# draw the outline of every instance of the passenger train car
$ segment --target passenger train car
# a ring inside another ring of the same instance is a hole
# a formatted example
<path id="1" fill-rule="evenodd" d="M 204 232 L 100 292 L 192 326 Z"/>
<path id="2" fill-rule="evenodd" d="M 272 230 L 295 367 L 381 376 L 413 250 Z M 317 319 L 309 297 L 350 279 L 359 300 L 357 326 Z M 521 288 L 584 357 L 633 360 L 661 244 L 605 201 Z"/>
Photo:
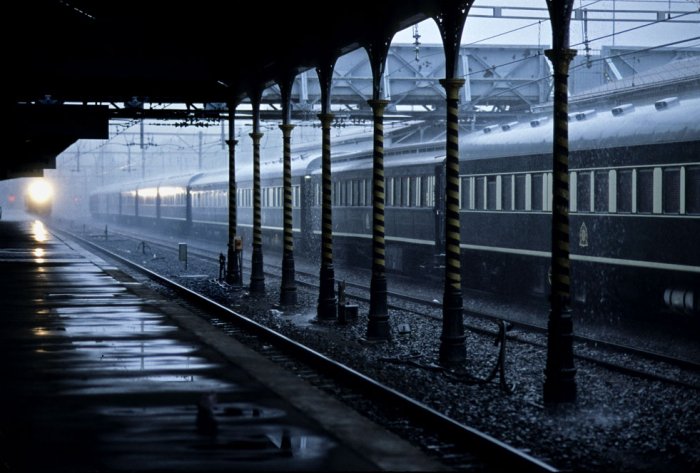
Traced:
<path id="1" fill-rule="evenodd" d="M 622 310 L 644 318 L 673 312 L 700 315 L 700 120 L 700 98 L 668 98 L 647 104 L 623 104 L 611 109 L 574 112 L 569 116 L 570 160 L 570 238 L 573 303 L 580 308 Z M 465 290 L 494 293 L 504 297 L 546 299 L 549 289 L 552 194 L 552 121 L 545 116 L 527 122 L 488 127 L 460 138 L 460 210 L 463 283 Z M 432 142 L 385 148 L 386 209 L 385 211 L 387 271 L 441 279 L 444 259 L 444 143 Z M 93 216 L 129 223 L 165 225 L 195 234 L 217 236 L 225 243 L 227 231 L 227 170 L 103 190 L 90 196 Z M 372 204 L 371 197 L 372 150 L 332 156 L 334 257 L 337 261 L 371 267 Z M 297 248 L 314 257 L 320 253 L 321 173 L 319 156 L 293 160 L 294 230 Z M 282 165 L 277 161 L 262 168 L 262 223 L 265 249 L 282 246 Z M 238 227 L 246 242 L 252 241 L 252 169 L 237 169 Z"/>

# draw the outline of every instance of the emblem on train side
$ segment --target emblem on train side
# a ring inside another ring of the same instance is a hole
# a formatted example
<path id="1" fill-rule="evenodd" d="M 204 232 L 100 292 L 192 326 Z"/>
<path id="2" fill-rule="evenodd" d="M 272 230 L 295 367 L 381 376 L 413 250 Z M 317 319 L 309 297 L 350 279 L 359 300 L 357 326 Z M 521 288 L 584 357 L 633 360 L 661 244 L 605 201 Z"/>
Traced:
<path id="1" fill-rule="evenodd" d="M 585 222 L 581 224 L 579 231 L 579 247 L 588 247 L 589 242 L 587 226 L 586 226 Z"/>

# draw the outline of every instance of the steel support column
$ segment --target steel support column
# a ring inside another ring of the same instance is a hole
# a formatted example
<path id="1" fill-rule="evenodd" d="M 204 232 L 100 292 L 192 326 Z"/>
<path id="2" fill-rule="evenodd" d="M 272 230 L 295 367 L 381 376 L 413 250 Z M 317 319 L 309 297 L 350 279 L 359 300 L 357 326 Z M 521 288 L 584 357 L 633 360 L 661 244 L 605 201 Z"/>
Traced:
<path id="1" fill-rule="evenodd" d="M 544 52 L 552 63 L 554 71 L 554 118 L 553 141 L 553 197 L 552 220 L 552 257 L 551 262 L 552 274 L 548 328 L 548 340 L 543 397 L 546 404 L 566 402 L 574 402 L 576 398 L 575 368 L 573 358 L 573 327 L 570 303 L 569 205 L 568 142 L 568 76 L 570 63 L 577 52 L 569 48 L 569 26 L 574 0 L 557 1 L 549 0 L 547 2 L 552 23 L 553 48 Z"/>
<path id="2" fill-rule="evenodd" d="M 372 271 L 370 291 L 370 307 L 368 317 L 367 339 L 372 340 L 385 340 L 391 337 L 387 303 L 387 281 L 385 273 L 385 221 L 384 217 L 385 203 L 384 159 L 383 112 L 389 101 L 385 100 L 369 100 L 368 102 L 373 110 L 374 125 L 373 162 L 373 206 Z"/>
<path id="3" fill-rule="evenodd" d="M 260 142 L 263 135 L 259 130 L 260 110 L 260 103 L 261 93 L 257 92 L 251 95 L 251 101 L 253 109 L 253 132 L 249 134 L 253 141 L 253 241 L 252 245 L 250 291 L 252 293 L 265 293 L 265 286 L 263 264 L 262 239 L 261 216 L 261 185 L 260 162 Z"/>
<path id="4" fill-rule="evenodd" d="M 372 72 L 372 99 L 367 102 L 373 110 L 373 174 L 372 191 L 373 201 L 372 260 L 372 272 L 370 290 L 370 305 L 368 317 L 367 340 L 387 340 L 391 338 L 391 328 L 388 314 L 387 297 L 387 281 L 385 271 L 385 214 L 384 146 L 383 125 L 383 113 L 390 101 L 382 99 L 382 80 L 393 33 L 386 29 L 387 22 L 379 12 L 377 18 L 378 23 L 371 26 L 376 33 L 374 37 L 366 46 Z"/>
<path id="5" fill-rule="evenodd" d="M 459 132 L 458 113 L 459 91 L 465 81 L 461 79 L 445 79 L 440 82 L 445 88 L 447 95 L 447 131 L 445 177 L 445 236 L 446 240 L 445 249 L 445 280 L 443 300 L 443 322 L 439 355 L 440 362 L 444 364 L 457 363 L 466 360 L 465 334 L 463 324 L 463 303 L 461 287 L 461 261 L 459 207 L 459 149 L 458 144 Z"/>
<path id="6" fill-rule="evenodd" d="M 228 145 L 229 164 L 228 215 L 228 241 L 226 282 L 237 288 L 242 287 L 242 269 L 239 262 L 241 250 L 236 246 L 237 220 L 237 191 L 235 167 L 235 147 L 237 143 L 235 139 L 235 113 L 236 105 L 230 102 L 228 105 L 229 116 L 228 125 L 228 138 L 225 143 Z"/>
<path id="7" fill-rule="evenodd" d="M 291 123 L 291 93 L 295 74 L 291 73 L 279 81 L 282 103 L 282 117 L 283 123 L 279 126 L 283 134 L 283 193 L 284 197 L 283 218 L 283 234 L 284 242 L 282 264 L 282 278 L 280 292 L 280 305 L 285 306 L 297 304 L 297 290 L 295 282 L 295 277 L 293 229 L 291 152 L 291 134 L 294 127 Z"/>
<path id="8" fill-rule="evenodd" d="M 284 198 L 283 223 L 284 243 L 282 265 L 282 279 L 280 293 L 280 305 L 293 305 L 297 303 L 297 290 L 295 282 L 295 271 L 293 250 L 294 246 L 293 237 L 292 191 L 291 152 L 291 135 L 294 125 L 286 123 L 279 126 L 283 133 L 283 190 Z"/>
<path id="9" fill-rule="evenodd" d="M 335 319 L 337 315 L 337 300 L 334 287 L 335 283 L 333 261 L 332 218 L 332 203 L 331 199 L 332 191 L 331 164 L 331 148 L 330 137 L 331 125 L 334 115 L 327 113 L 318 115 L 322 125 L 322 223 L 321 260 L 319 294 L 317 313 L 317 317 L 324 320 Z"/>
<path id="10" fill-rule="evenodd" d="M 443 322 L 439 355 L 439 362 L 445 365 L 459 364 L 466 359 L 466 337 L 463 324 L 463 303 L 461 287 L 461 263 L 459 205 L 459 128 L 458 113 L 459 91 L 465 83 L 464 79 L 456 78 L 461 37 L 468 12 L 473 0 L 453 0 L 442 2 L 443 9 L 435 18 L 442 37 L 446 61 L 446 78 L 440 81 L 446 92 L 446 149 L 445 190 L 445 273 L 443 303 Z"/>
<path id="11" fill-rule="evenodd" d="M 335 292 L 335 282 L 333 262 L 332 217 L 332 205 L 331 196 L 332 188 L 331 165 L 331 124 L 334 117 L 330 112 L 330 94 L 334 62 L 329 61 L 325 66 L 317 68 L 321 88 L 322 102 L 322 113 L 318 115 L 322 126 L 322 196 L 321 261 L 317 315 L 318 320 L 331 320 L 337 318 L 337 300 Z"/>

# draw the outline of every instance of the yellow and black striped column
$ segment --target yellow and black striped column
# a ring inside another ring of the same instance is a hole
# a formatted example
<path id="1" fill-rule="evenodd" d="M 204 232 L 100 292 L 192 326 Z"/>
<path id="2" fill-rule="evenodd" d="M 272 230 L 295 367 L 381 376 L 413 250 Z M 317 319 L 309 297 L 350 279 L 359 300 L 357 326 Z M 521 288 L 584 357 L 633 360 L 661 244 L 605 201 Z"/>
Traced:
<path id="1" fill-rule="evenodd" d="M 391 336 L 387 305 L 387 280 L 385 274 L 385 220 L 384 216 L 385 204 L 384 155 L 383 120 L 384 109 L 390 101 L 384 100 L 369 100 L 368 104 L 372 107 L 374 123 L 373 164 L 373 206 L 372 273 L 370 293 L 370 308 L 368 317 L 367 340 L 388 340 Z"/>
<path id="2" fill-rule="evenodd" d="M 446 103 L 447 107 L 446 124 L 447 133 L 446 138 L 445 205 L 445 283 L 443 301 L 443 322 L 439 355 L 439 359 L 442 364 L 454 364 L 464 361 L 466 357 L 465 334 L 463 324 L 463 304 L 461 286 L 461 265 L 459 203 L 459 147 L 458 142 L 459 134 L 458 111 L 459 91 L 464 84 L 466 80 L 450 78 L 439 81 L 446 90 Z"/>
<path id="3" fill-rule="evenodd" d="M 239 260 L 240 256 L 240 252 L 235 243 L 237 228 L 237 191 L 235 167 L 235 147 L 238 141 L 234 139 L 235 133 L 233 115 L 234 111 L 230 110 L 231 117 L 229 120 L 229 139 L 225 140 L 228 146 L 229 158 L 228 215 L 229 219 L 228 232 L 228 239 L 227 266 L 226 281 L 233 286 L 238 287 L 242 285 L 241 269 Z"/>
<path id="4" fill-rule="evenodd" d="M 292 196 L 291 144 L 291 135 L 294 125 L 288 124 L 281 124 L 280 128 L 283 134 L 283 192 L 284 196 L 283 223 L 284 243 L 282 265 L 282 278 L 280 294 L 280 304 L 284 306 L 293 305 L 297 303 L 297 290 L 295 282 L 293 231 Z"/>
<path id="5" fill-rule="evenodd" d="M 573 359 L 573 327 L 570 305 L 569 210 L 569 185 L 568 162 L 569 153 L 568 134 L 568 79 L 569 65 L 577 51 L 566 48 L 558 48 L 544 51 L 554 66 L 554 120 L 553 143 L 553 198 L 552 221 L 552 257 L 551 262 L 552 274 L 550 303 L 551 307 L 548 324 L 548 346 L 544 388 L 544 403 L 573 402 L 576 398 L 575 369 Z"/>
<path id="6" fill-rule="evenodd" d="M 261 185 L 260 162 L 260 142 L 263 134 L 259 132 L 249 133 L 253 141 L 253 242 L 252 244 L 253 250 L 251 258 L 251 270 L 250 293 L 263 293 L 265 290 L 265 285 L 263 267 L 262 238 L 261 217 Z"/>
<path id="7" fill-rule="evenodd" d="M 337 301 L 334 287 L 335 283 L 333 263 L 332 219 L 332 203 L 331 199 L 332 191 L 331 160 L 331 143 L 330 139 L 331 125 L 334 115 L 330 113 L 323 113 L 318 115 L 322 125 L 322 222 L 321 261 L 318 305 L 317 310 L 317 317 L 321 320 L 328 320 L 337 318 Z"/>

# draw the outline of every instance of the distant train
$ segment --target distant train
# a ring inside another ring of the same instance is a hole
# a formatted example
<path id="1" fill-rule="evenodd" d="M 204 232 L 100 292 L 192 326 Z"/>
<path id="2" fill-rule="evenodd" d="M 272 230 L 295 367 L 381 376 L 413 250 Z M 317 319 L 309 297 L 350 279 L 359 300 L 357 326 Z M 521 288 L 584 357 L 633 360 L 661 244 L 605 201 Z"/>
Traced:
<path id="1" fill-rule="evenodd" d="M 43 178 L 37 178 L 30 181 L 25 190 L 24 203 L 26 212 L 38 216 L 47 217 L 51 216 L 53 205 L 53 188 L 50 182 Z"/>
<path id="2" fill-rule="evenodd" d="M 667 98 L 645 105 L 624 104 L 604 111 L 587 110 L 570 114 L 570 205 L 572 296 L 574 306 L 595 313 L 621 310 L 640 318 L 675 313 L 700 315 L 700 122 L 700 99 Z M 463 289 L 484 292 L 510 298 L 545 300 L 549 291 L 552 194 L 552 122 L 545 116 L 528 122 L 491 126 L 460 138 L 460 209 Z M 386 218 L 386 270 L 419 277 L 442 277 L 444 257 L 444 143 L 433 142 L 385 149 Z M 90 205 L 94 217 L 129 224 L 150 225 L 226 241 L 228 212 L 227 170 L 222 170 L 102 189 L 91 196 Z M 365 151 L 332 156 L 334 260 L 371 267 L 372 202 L 371 197 L 372 151 Z M 293 160 L 293 212 L 296 247 L 313 256 L 320 254 L 321 173 L 319 156 Z M 262 166 L 262 221 L 264 248 L 280 248 L 282 240 L 283 170 L 278 161 Z M 251 242 L 253 193 L 251 168 L 237 169 L 238 233 Z"/>

